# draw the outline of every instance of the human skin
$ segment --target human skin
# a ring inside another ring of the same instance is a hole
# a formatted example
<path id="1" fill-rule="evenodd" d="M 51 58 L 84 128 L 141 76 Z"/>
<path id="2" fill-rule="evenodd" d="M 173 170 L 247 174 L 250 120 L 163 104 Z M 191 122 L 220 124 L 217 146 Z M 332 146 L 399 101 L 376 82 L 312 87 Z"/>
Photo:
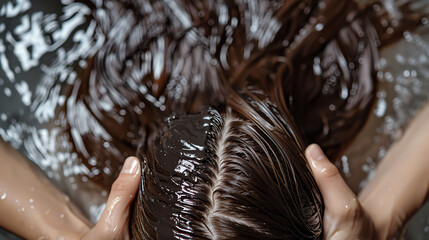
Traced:
<path id="1" fill-rule="evenodd" d="M 92 226 L 70 201 L 68 197 L 56 188 L 43 176 L 32 168 L 25 158 L 1 140 L 0 145 L 0 226 L 26 239 L 129 239 L 128 226 L 129 210 L 138 188 L 140 176 L 140 167 L 138 159 L 130 156 L 125 162 L 122 171 L 112 187 L 105 209 L 96 225 Z"/>
<path id="2" fill-rule="evenodd" d="M 331 163 L 322 151 L 319 146 L 312 144 L 306 150 L 306 156 L 323 197 L 325 205 L 324 224 L 324 239 L 365 239 L 384 240 L 394 235 L 423 204 L 427 198 L 429 186 L 429 163 L 428 159 L 429 153 L 429 147 L 427 147 L 427 141 L 429 137 L 429 125 L 427 121 L 429 117 L 429 105 L 426 105 L 411 122 L 401 139 L 396 142 L 389 150 L 385 157 L 379 165 L 373 178 L 357 197 L 344 181 L 335 165 Z"/>
<path id="3" fill-rule="evenodd" d="M 352 240 L 363 239 L 374 239 L 374 232 L 375 230 L 373 221 L 371 217 L 362 206 L 357 197 L 344 181 L 337 168 L 329 160 L 317 144 L 313 144 L 308 146 L 305 153 L 314 177 L 323 197 L 325 208 L 323 219 L 323 227 L 324 235 L 323 239 L 336 240 L 341 240 L 348 239 Z"/>
<path id="4" fill-rule="evenodd" d="M 429 186 L 429 149 L 428 145 L 429 135 L 429 104 L 425 104 L 427 105 L 417 114 L 408 127 L 399 141 L 398 141 L 391 147 L 378 167 L 374 176 L 360 194 L 359 199 L 366 210 L 371 213 L 376 228 L 378 229 L 376 239 L 384 239 L 396 233 L 406 222 L 424 203 L 427 199 Z"/>

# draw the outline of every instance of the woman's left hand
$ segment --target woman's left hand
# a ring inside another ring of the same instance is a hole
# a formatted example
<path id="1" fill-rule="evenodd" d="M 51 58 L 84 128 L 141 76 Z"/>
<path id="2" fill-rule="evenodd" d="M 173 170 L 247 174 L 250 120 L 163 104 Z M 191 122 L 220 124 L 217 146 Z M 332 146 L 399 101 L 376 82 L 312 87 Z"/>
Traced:
<path id="1" fill-rule="evenodd" d="M 306 149 L 306 156 L 316 181 L 323 197 L 325 206 L 325 210 L 323 220 L 324 239 L 335 240 L 351 240 L 360 239 L 365 240 L 374 239 L 374 235 L 375 231 L 373 222 L 360 203 L 357 197 L 344 181 L 335 165 L 330 162 L 318 145 L 312 144 Z"/>

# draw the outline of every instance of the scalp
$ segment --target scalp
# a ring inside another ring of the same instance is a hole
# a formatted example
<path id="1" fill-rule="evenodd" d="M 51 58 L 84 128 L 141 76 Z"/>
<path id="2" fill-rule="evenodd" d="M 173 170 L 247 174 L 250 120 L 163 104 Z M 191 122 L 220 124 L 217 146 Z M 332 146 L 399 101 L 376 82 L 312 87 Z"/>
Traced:
<path id="1" fill-rule="evenodd" d="M 144 166 L 141 189 L 133 213 L 132 231 L 134 236 L 146 239 L 317 239 L 321 237 L 323 208 L 319 193 L 302 153 L 302 147 L 297 144 L 291 125 L 284 125 L 288 120 L 275 115 L 275 107 L 263 99 L 243 98 L 237 95 L 234 99 L 242 109 L 238 109 L 233 105 L 221 112 L 211 109 L 204 111 L 200 114 L 181 116 L 171 120 L 162 135 L 148 148 L 148 152 L 141 156 L 144 160 Z"/>

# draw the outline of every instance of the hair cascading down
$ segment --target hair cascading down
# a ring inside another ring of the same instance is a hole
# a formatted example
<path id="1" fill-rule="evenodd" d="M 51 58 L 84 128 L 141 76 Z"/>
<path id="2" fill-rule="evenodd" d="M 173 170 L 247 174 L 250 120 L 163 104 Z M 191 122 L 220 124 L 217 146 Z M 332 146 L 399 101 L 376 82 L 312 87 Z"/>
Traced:
<path id="1" fill-rule="evenodd" d="M 389 15 L 382 6 L 376 13 L 371 7 L 379 1 L 373 1 L 364 9 L 357 7 L 353 1 L 325 0 L 292 0 L 284 1 L 266 0 L 256 1 L 236 0 L 232 1 L 216 0 L 189 1 L 185 0 L 159 1 L 137 0 L 107 0 L 103 1 L 75 0 L 88 5 L 97 24 L 101 48 L 95 57 L 88 59 L 88 67 L 81 70 L 77 82 L 67 96 L 67 130 L 75 152 L 88 168 L 94 167 L 87 161 L 92 158 L 103 160 L 97 162 L 97 169 L 108 169 L 113 173 L 108 176 L 101 174 L 93 176 L 92 180 L 107 190 L 120 170 L 124 158 L 135 153 L 141 138 L 145 138 L 158 128 L 157 118 L 164 118 L 173 112 L 196 113 L 205 105 L 217 107 L 225 104 L 224 85 L 230 84 L 233 89 L 240 90 L 251 84 L 265 91 L 276 104 L 287 107 L 305 144 L 317 142 L 332 159 L 348 145 L 363 125 L 374 100 L 377 48 L 388 44 L 404 31 L 419 25 L 422 16 L 410 10 L 409 4 L 400 5 L 403 16 L 401 24 L 389 26 L 389 34 L 379 22 L 390 22 Z M 71 130 L 79 130 L 80 122 L 74 114 L 85 111 L 99 127 L 92 129 L 85 129 L 77 134 Z M 102 147 L 106 139 L 104 132 L 108 134 L 109 148 Z"/>
<path id="2" fill-rule="evenodd" d="M 189 33 L 173 46 L 180 52 L 181 48 L 190 49 L 188 61 L 192 61 L 203 78 L 209 76 L 218 78 L 202 80 L 191 76 L 196 73 L 184 67 L 179 75 L 191 79 L 187 86 L 173 77 L 169 83 L 171 92 L 175 93 L 175 88 L 184 89 L 175 100 L 170 93 L 170 112 L 180 112 L 149 140 L 144 141 L 139 153 L 143 163 L 142 182 L 132 215 L 131 232 L 135 238 L 154 239 L 322 239 L 323 200 L 303 155 L 304 143 L 313 142 L 320 143 L 330 156 L 334 156 L 350 142 L 364 123 L 374 98 L 377 48 L 387 40 L 380 36 L 378 26 L 374 23 L 378 16 L 371 12 L 359 10 L 352 1 L 323 1 L 323 8 L 320 1 L 292 1 L 274 6 L 271 18 L 281 23 L 275 33 L 259 39 L 240 39 L 239 35 L 245 33 L 248 27 L 240 12 L 251 11 L 238 1 L 226 3 L 230 20 L 226 26 L 210 24 L 210 18 L 216 19 L 220 3 L 203 5 L 184 3 L 177 5 L 177 11 L 189 13 L 194 24 Z M 189 48 L 186 37 L 198 35 L 204 39 L 207 33 L 219 34 L 221 41 L 214 48 L 213 52 L 218 66 L 204 61 L 211 51 L 204 48 L 204 41 Z M 325 19 L 318 31 L 313 19 Z M 198 18 L 198 8 L 206 13 L 207 18 Z M 274 30 L 276 25 L 266 24 L 266 31 Z M 207 105 L 215 107 L 193 115 Z M 250 55 L 246 56 L 246 46 L 251 48 Z M 232 42 L 228 43 L 228 38 L 234 38 Z M 304 7 L 308 13 L 302 14 Z"/>
<path id="3" fill-rule="evenodd" d="M 323 202 L 303 155 L 304 146 L 312 141 L 320 144 L 330 157 L 334 156 L 350 142 L 364 123 L 374 99 L 377 48 L 392 41 L 392 34 L 382 35 L 383 29 L 376 20 L 389 17 L 383 9 L 378 12 L 358 8 L 353 1 L 331 0 L 245 1 L 204 0 L 200 1 L 179 0 L 163 1 L 133 0 L 106 0 L 95 4 L 88 0 L 75 0 L 90 4 L 100 32 L 105 37 L 103 46 L 94 58 L 88 61 L 90 67 L 81 74 L 81 83 L 74 86 L 68 100 L 75 103 L 66 106 L 68 115 L 85 109 L 114 140 L 107 149 L 102 146 L 100 133 L 81 133 L 83 145 L 76 142 L 76 146 L 94 146 L 78 152 L 81 158 L 109 159 L 110 168 L 118 173 L 124 156 L 133 154 L 137 148 L 143 166 L 142 181 L 131 219 L 131 230 L 134 238 L 153 239 L 320 239 L 322 235 Z M 114 179 L 100 176 L 93 179 L 103 186 L 109 186 Z M 408 23 L 418 23 L 418 16 L 405 14 Z M 71 114 L 70 130 L 77 124 Z M 392 30 L 399 32 L 405 30 L 401 24 Z M 112 103 L 112 108 L 101 106 L 101 102 Z M 99 165 L 105 166 L 107 161 L 98 161 Z M 172 115 L 166 123 L 161 120 Z"/>

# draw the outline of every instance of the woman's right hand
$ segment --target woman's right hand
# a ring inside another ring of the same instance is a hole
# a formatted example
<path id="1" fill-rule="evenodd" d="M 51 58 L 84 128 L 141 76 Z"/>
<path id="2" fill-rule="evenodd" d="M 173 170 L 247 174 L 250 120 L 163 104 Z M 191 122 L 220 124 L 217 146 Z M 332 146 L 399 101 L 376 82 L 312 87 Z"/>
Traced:
<path id="1" fill-rule="evenodd" d="M 136 157 L 128 157 L 125 162 L 120 174 L 113 184 L 104 210 L 99 220 L 96 225 L 81 237 L 82 240 L 98 239 L 109 240 L 130 239 L 129 228 L 129 220 L 131 213 L 131 207 L 140 183 L 141 167 L 139 161 Z"/>
<path id="2" fill-rule="evenodd" d="M 104 240 L 129 239 L 129 218 L 132 204 L 140 183 L 141 167 L 138 159 L 134 157 L 127 157 L 121 172 L 113 185 L 104 211 L 100 219 L 95 226 L 91 225 L 70 201 L 68 197 L 62 193 L 42 175 L 38 174 L 23 156 L 0 140 L 0 226 L 26 239 L 100 239 Z"/>

